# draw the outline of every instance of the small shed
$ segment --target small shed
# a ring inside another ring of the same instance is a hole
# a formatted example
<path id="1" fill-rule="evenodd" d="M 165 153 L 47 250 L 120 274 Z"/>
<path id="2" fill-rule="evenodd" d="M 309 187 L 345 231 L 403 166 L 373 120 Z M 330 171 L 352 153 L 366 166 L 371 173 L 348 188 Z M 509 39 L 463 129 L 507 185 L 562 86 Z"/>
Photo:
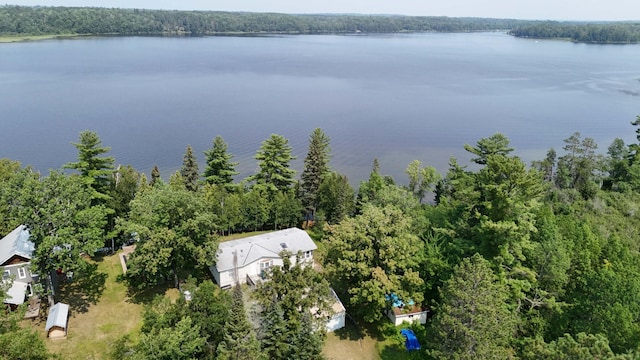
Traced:
<path id="1" fill-rule="evenodd" d="M 326 328 L 327 332 L 331 332 L 345 327 L 345 321 L 346 311 L 344 306 L 333 289 L 330 287 L 330 291 L 335 301 L 332 305 L 332 309 L 333 313 L 332 317 L 327 321 Z"/>
<path id="2" fill-rule="evenodd" d="M 45 329 L 49 338 L 55 339 L 66 338 L 67 332 L 68 315 L 69 305 L 62 303 L 57 303 L 49 310 L 49 314 L 47 320 Z"/>

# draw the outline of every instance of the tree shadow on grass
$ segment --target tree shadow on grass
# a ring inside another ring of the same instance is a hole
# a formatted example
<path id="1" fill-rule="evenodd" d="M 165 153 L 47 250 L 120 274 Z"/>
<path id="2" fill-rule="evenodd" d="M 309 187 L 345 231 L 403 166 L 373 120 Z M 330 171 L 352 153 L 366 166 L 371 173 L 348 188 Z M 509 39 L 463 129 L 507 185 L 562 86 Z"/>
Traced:
<path id="1" fill-rule="evenodd" d="M 84 313 L 88 311 L 90 305 L 95 305 L 99 300 L 105 289 L 105 285 L 108 274 L 98 271 L 98 264 L 93 262 L 91 263 L 86 263 L 83 268 L 75 272 L 73 278 L 70 280 L 65 277 L 59 282 L 60 288 L 56 297 L 58 301 L 68 304 L 73 312 L 77 312 Z"/>
<path id="2" fill-rule="evenodd" d="M 383 347 L 380 352 L 380 356 L 382 360 L 410 360 L 425 359 L 426 354 L 425 354 L 424 350 L 407 351 L 403 344 L 392 343 L 394 344 L 389 344 Z"/>
<path id="3" fill-rule="evenodd" d="M 128 301 L 137 304 L 151 304 L 154 298 L 159 295 L 163 296 L 171 287 L 172 289 L 171 283 L 168 281 L 142 290 L 136 289 L 129 287 L 127 291 Z"/>
<path id="4" fill-rule="evenodd" d="M 367 323 L 360 319 L 347 315 L 347 318 L 345 322 L 345 327 L 334 331 L 334 334 L 344 341 L 346 339 L 354 341 L 361 340 L 368 336 L 378 341 L 384 340 L 384 337 L 381 331 L 379 330 L 380 326 L 379 322 L 373 323 Z M 380 320 L 385 322 L 385 319 Z"/>

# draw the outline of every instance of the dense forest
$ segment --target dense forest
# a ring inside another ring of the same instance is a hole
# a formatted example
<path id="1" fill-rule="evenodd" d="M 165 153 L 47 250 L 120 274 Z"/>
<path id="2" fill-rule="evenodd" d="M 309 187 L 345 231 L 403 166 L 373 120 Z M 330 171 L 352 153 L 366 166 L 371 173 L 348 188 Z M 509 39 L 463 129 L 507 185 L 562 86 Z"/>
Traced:
<path id="1" fill-rule="evenodd" d="M 569 39 L 574 42 L 591 43 L 604 43 L 619 44 L 636 43 L 640 42 L 640 23 L 626 22 L 590 24 L 580 23 L 549 22 L 542 22 L 534 24 L 528 24 L 514 28 L 509 33 L 514 36 L 547 39 Z"/>
<path id="2" fill-rule="evenodd" d="M 81 254 L 93 255 L 99 247 L 136 241 L 137 247 L 121 280 L 134 292 L 187 278 L 192 282 L 194 298 L 190 303 L 159 298 L 147 307 L 140 333 L 124 335 L 113 348 L 112 358 L 321 359 L 322 333 L 314 331 L 314 319 L 301 310 L 326 307 L 328 286 L 333 286 L 357 324 L 389 324 L 384 315 L 391 293 L 431 311 L 426 326 L 412 325 L 424 347 L 411 358 L 454 359 L 636 359 L 640 351 L 640 115 L 628 128 L 636 128 L 638 143 L 626 144 L 619 138 L 599 153 L 595 141 L 576 132 L 565 139 L 560 152 L 550 148 L 545 158 L 528 165 L 523 163 L 505 135 L 498 133 L 463 147 L 472 154 L 473 172 L 452 157 L 446 175 L 416 160 L 407 165 L 405 186 L 385 174 L 375 158 L 370 175 L 354 190 L 345 176 L 330 169 L 330 138 L 320 129 L 313 130 L 300 177 L 289 166 L 293 151 L 287 139 L 274 133 L 256 150 L 257 172 L 237 182 L 234 161 L 223 138 L 217 135 L 204 155 L 205 170 L 199 171 L 196 153 L 187 145 L 181 169 L 164 182 L 157 167 L 152 168 L 151 178 L 129 166 L 117 166 L 96 133 L 84 130 L 75 144 L 79 158 L 46 176 L 7 158 L 0 160 L 0 231 L 4 234 L 21 223 L 29 226 L 36 248 L 33 266 L 42 273 L 56 269 L 82 274 L 87 265 Z M 241 291 L 217 292 L 206 276 L 208 266 L 213 263 L 220 235 L 238 232 L 283 228 L 313 224 L 309 232 L 318 244 L 318 258 L 325 270 L 318 272 L 289 263 L 268 273 L 274 281 L 259 284 L 254 301 L 260 304 L 258 327 L 250 325 Z M 31 358 L 48 358 L 45 350 L 27 329 L 19 330 L 15 319 L 6 314 L 0 324 L 0 345 L 0 358 L 11 358 L 30 349 L 39 352 Z M 424 200 L 434 194 L 434 202 Z"/>
<path id="3" fill-rule="evenodd" d="M 440 32 L 455 32 L 507 30 L 529 22 L 517 20 L 466 18 L 365 15 L 291 15 L 271 13 L 255 13 L 200 11 L 176 11 L 131 9 L 45 7 L 0 6 L 0 34 L 9 35 L 85 34 L 152 35 L 174 34 L 207 35 L 225 33 L 290 33 L 303 34 L 367 32 L 382 33 L 435 31 Z"/>
<path id="4" fill-rule="evenodd" d="M 508 30 L 510 34 L 519 37 L 570 39 L 575 42 L 596 43 L 638 43 L 640 39 L 640 24 L 629 22 L 598 23 L 537 21 L 506 19 L 379 15 L 293 15 L 289 14 L 205 11 L 177 11 L 136 9 L 49 7 L 30 7 L 5 5 L 0 7 L 0 35 L 14 36 L 19 35 L 189 35 L 196 36 L 222 34 L 259 33 L 315 34 L 338 33 L 461 32 Z"/>

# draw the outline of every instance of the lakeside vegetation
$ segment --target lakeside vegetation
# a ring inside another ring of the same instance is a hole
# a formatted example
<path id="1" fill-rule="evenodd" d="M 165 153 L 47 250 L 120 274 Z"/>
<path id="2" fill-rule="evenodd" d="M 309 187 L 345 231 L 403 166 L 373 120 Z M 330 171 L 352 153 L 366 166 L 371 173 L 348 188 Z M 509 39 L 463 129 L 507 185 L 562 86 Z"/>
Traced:
<path id="1" fill-rule="evenodd" d="M 640 42 L 640 22 L 595 23 L 597 24 L 562 22 L 541 22 L 534 24 L 528 24 L 519 26 L 509 31 L 509 34 L 519 37 L 524 37 L 544 39 L 565 39 L 582 43 L 609 44 L 627 44 Z"/>
<path id="2" fill-rule="evenodd" d="M 1 42 L 44 39 L 57 36 L 86 35 L 147 35 L 152 36 L 175 35 L 186 35 L 197 36 L 223 34 L 231 35 L 269 33 L 300 34 L 352 33 L 450 32 L 496 31 L 501 30 L 518 37 L 550 38 L 569 39 L 576 42 L 595 43 L 637 43 L 640 39 L 640 24 L 631 22 L 596 23 L 537 21 L 508 19 L 381 15 L 299 15 L 268 13 L 225 12 L 215 11 L 173 11 L 165 10 L 59 7 L 31 7 L 6 5 L 0 7 L 0 38 Z"/>
<path id="3" fill-rule="evenodd" d="M 256 149 L 257 171 L 238 183 L 233 158 L 221 136 L 214 137 L 211 149 L 204 152 L 206 168 L 201 172 L 194 151 L 187 145 L 182 168 L 165 182 L 155 166 L 150 178 L 129 166 L 118 166 L 95 132 L 82 131 L 76 144 L 79 160 L 63 165 L 73 173 L 53 171 L 46 176 L 7 158 L 0 160 L 0 231 L 5 234 L 19 224 L 28 224 L 36 248 L 31 271 L 74 273 L 74 281 L 63 285 L 62 297 L 72 305 L 74 332 L 70 347 L 46 346 L 68 358 L 85 358 L 92 350 L 90 334 L 102 334 L 94 348 L 104 353 L 105 341 L 115 342 L 108 354 L 92 352 L 97 357 L 119 359 L 239 358 L 320 359 L 341 349 L 365 345 L 380 358 L 445 359 L 455 358 L 548 359 L 634 359 L 640 354 L 640 115 L 628 129 L 636 128 L 637 142 L 626 144 L 618 138 L 601 153 L 593 139 L 574 133 L 565 139 L 560 152 L 550 149 L 545 158 L 526 166 L 505 135 L 498 133 L 463 147 L 472 154 L 473 172 L 452 158 L 446 175 L 416 160 L 407 165 L 407 186 L 400 185 L 374 160 L 370 175 L 354 190 L 345 176 L 330 170 L 330 139 L 320 128 L 312 131 L 300 181 L 289 165 L 293 158 L 288 139 L 274 133 Z M 309 218 L 315 222 L 310 232 L 317 245 L 322 272 L 287 263 L 266 273 L 275 281 L 263 283 L 253 290 L 222 292 L 212 284 L 208 271 L 223 235 L 301 226 Z M 1 313 L 0 340 L 0 358 L 50 358 L 37 332 L 18 326 L 19 314 Z M 407 354 L 397 328 L 385 318 L 390 293 L 430 310 L 427 325 L 412 325 L 424 349 Z M 304 309 L 325 308 L 329 284 L 336 290 L 352 319 L 347 328 L 328 337 L 312 330 L 319 324 Z M 116 256 L 85 258 L 113 241 L 117 246 L 134 240 L 137 249 L 127 257 L 128 272 L 120 276 Z M 116 310 L 120 301 L 130 314 L 121 321 L 104 315 Z M 177 284 L 193 293 L 190 303 L 176 292 L 164 293 Z M 420 201 L 433 192 L 434 204 Z"/>

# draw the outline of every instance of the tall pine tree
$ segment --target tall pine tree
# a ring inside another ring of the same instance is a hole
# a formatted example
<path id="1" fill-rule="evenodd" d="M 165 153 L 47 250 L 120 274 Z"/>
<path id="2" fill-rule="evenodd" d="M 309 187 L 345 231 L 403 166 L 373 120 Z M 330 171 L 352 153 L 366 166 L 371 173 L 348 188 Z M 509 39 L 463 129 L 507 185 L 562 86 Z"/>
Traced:
<path id="1" fill-rule="evenodd" d="M 496 280 L 488 262 L 476 253 L 472 258 L 465 258 L 461 264 L 455 268 L 453 275 L 445 284 L 441 291 L 442 302 L 435 317 L 432 322 L 433 345 L 435 349 L 434 354 L 436 359 L 509 359 L 512 351 L 509 347 L 509 342 L 515 332 L 515 321 L 512 312 L 506 307 L 507 293 L 506 288 Z"/>
<path id="2" fill-rule="evenodd" d="M 114 171 L 114 158 L 110 156 L 99 156 L 110 151 L 110 147 L 103 147 L 101 140 L 98 135 L 94 132 L 87 130 L 80 133 L 78 143 L 72 143 L 78 150 L 78 161 L 66 163 L 63 167 L 67 169 L 74 169 L 79 172 L 84 182 L 94 190 L 94 198 L 101 200 L 105 200 L 109 198 L 108 191 L 109 193 L 110 178 Z"/>
<path id="3" fill-rule="evenodd" d="M 328 174 L 329 170 L 330 149 L 329 145 L 330 139 L 320 128 L 315 128 L 311 134 L 309 140 L 309 146 L 307 155 L 304 161 L 304 168 L 301 176 L 303 193 L 302 194 L 302 201 L 309 217 L 314 217 L 318 203 L 318 191 L 324 177 Z"/>
<path id="4" fill-rule="evenodd" d="M 198 187 L 198 181 L 200 176 L 197 161 L 190 145 L 188 145 L 183 159 L 183 164 L 180 173 L 184 181 L 186 189 L 190 191 L 197 191 Z"/>
<path id="5" fill-rule="evenodd" d="M 294 182 L 295 170 L 289 168 L 289 163 L 296 158 L 292 154 L 292 149 L 287 139 L 280 135 L 272 134 L 269 139 L 265 140 L 255 156 L 255 159 L 259 161 L 259 171 L 248 179 L 251 181 L 255 181 L 257 185 L 261 186 L 267 189 L 271 197 L 278 191 L 287 191 Z"/>
<path id="6" fill-rule="evenodd" d="M 206 168 L 204 174 L 205 179 L 208 184 L 223 185 L 227 188 L 231 187 L 233 183 L 233 176 L 238 174 L 234 167 L 239 164 L 236 162 L 231 162 L 233 155 L 227 152 L 227 145 L 222 137 L 218 135 L 213 141 L 213 147 L 210 149 L 204 152 L 206 159 Z"/>
<path id="7" fill-rule="evenodd" d="M 230 310 L 225 332 L 224 340 L 218 345 L 218 359 L 231 360 L 252 360 L 261 359 L 260 346 L 255 333 L 249 322 L 245 311 L 242 291 L 240 286 L 236 286 L 233 291 L 232 300 L 232 305 Z"/>

